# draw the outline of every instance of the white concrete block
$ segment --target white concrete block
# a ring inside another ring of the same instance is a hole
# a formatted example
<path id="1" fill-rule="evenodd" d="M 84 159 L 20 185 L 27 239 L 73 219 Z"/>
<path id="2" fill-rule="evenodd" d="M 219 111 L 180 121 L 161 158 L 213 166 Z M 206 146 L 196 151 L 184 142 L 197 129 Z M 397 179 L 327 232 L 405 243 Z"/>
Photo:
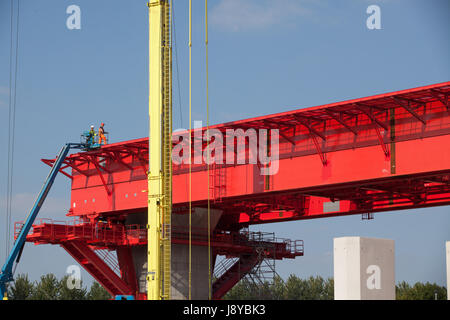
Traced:
<path id="1" fill-rule="evenodd" d="M 391 300 L 395 299 L 395 275 L 394 252 L 394 240 L 356 237 L 334 238 L 334 294 L 336 300 Z"/>

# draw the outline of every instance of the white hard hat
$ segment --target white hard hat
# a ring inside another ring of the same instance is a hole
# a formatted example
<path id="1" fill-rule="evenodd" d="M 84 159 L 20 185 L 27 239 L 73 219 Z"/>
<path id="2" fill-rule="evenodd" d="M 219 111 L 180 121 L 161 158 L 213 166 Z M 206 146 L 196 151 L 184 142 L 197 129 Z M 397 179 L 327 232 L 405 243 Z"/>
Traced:
<path id="1" fill-rule="evenodd" d="M 91 125 L 91 128 L 94 128 L 94 125 Z"/>

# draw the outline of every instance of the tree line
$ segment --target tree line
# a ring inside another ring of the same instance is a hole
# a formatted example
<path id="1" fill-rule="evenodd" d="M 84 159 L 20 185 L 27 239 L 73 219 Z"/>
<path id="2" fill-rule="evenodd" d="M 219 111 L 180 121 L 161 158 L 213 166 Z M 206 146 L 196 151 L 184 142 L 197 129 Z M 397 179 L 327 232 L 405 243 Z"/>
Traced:
<path id="1" fill-rule="evenodd" d="M 89 289 L 80 282 L 78 288 L 68 285 L 68 282 L 70 282 L 69 275 L 67 275 L 58 280 L 55 275 L 51 273 L 41 276 L 40 281 L 30 281 L 27 274 L 19 274 L 8 288 L 8 299 L 13 300 L 107 300 L 112 299 L 112 296 L 98 283 L 94 281 Z"/>
<path id="2" fill-rule="evenodd" d="M 228 300 L 334 300 L 334 280 L 330 278 L 325 279 L 319 276 L 303 279 L 294 275 L 290 275 L 285 282 L 281 277 L 276 276 L 272 282 L 257 283 L 244 278 L 225 295 L 223 299 Z M 113 298 L 100 284 L 94 281 L 89 289 L 80 283 L 79 289 L 68 286 L 69 275 L 67 275 L 59 279 L 52 273 L 41 276 L 39 281 L 30 281 L 27 274 L 19 274 L 8 288 L 8 299 L 15 300 L 109 300 Z M 424 283 L 418 282 L 413 285 L 403 281 L 396 285 L 396 300 L 447 300 L 447 291 L 445 287 L 429 282 Z"/>
<path id="3" fill-rule="evenodd" d="M 294 275 L 290 275 L 285 281 L 277 275 L 272 282 L 256 283 L 245 278 L 230 290 L 223 298 L 227 300 L 334 300 L 334 282 L 333 278 L 329 278 L 325 279 L 319 276 L 302 279 Z M 447 292 L 446 287 L 440 286 L 434 283 L 425 283 L 417 282 L 413 286 L 404 281 L 396 284 L 396 300 L 447 300 Z"/>

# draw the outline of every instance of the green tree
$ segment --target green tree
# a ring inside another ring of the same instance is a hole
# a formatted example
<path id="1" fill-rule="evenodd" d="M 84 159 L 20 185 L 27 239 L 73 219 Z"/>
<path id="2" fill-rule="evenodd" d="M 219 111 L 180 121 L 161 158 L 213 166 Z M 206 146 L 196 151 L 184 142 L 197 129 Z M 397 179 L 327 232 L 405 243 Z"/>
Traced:
<path id="1" fill-rule="evenodd" d="M 262 300 L 272 300 L 273 298 L 273 284 L 269 282 L 265 281 L 264 282 L 256 286 L 257 287 L 255 291 L 256 296 L 255 299 Z"/>
<path id="2" fill-rule="evenodd" d="M 334 279 L 332 278 L 328 278 L 325 282 L 324 284 L 323 293 L 324 300 L 334 300 Z"/>
<path id="3" fill-rule="evenodd" d="M 411 287 L 407 282 L 403 281 L 402 280 L 396 287 L 396 299 L 399 300 L 408 300 L 409 298 L 412 299 L 412 297 L 410 298 Z"/>
<path id="4" fill-rule="evenodd" d="M 334 297 L 334 283 L 333 279 L 329 278 L 325 280 L 321 277 L 310 277 L 307 279 L 302 279 L 294 275 L 290 275 L 285 283 L 279 276 L 275 276 L 273 282 L 265 282 L 258 285 L 254 283 L 244 280 L 241 281 L 225 295 L 224 299 L 230 299 L 234 300 L 245 299 L 260 299 L 281 300 L 285 299 L 290 300 L 332 300 Z"/>
<path id="5" fill-rule="evenodd" d="M 290 300 L 297 300 L 304 296 L 306 291 L 304 286 L 304 282 L 299 278 L 296 276 L 291 274 L 288 278 L 285 284 L 285 291 L 284 295 L 285 299 Z"/>
<path id="6" fill-rule="evenodd" d="M 307 280 L 305 282 L 306 293 L 304 297 L 302 297 L 302 300 L 324 300 L 326 295 L 325 296 L 325 291 L 324 289 L 325 285 L 325 281 L 321 276 L 313 277 L 312 276 Z"/>
<path id="7" fill-rule="evenodd" d="M 87 289 L 82 287 L 82 280 L 79 285 L 81 287 L 77 288 L 70 285 L 70 282 L 69 275 L 66 275 L 60 280 L 59 285 L 59 294 L 58 299 L 61 300 L 86 300 L 87 298 Z"/>
<path id="8" fill-rule="evenodd" d="M 440 286 L 435 283 L 431 283 L 427 282 L 425 284 L 418 282 L 411 286 L 407 283 L 403 281 L 399 283 L 396 287 L 396 300 L 436 300 L 434 299 L 442 300 L 447 300 L 447 292 L 445 287 Z"/>
<path id="9" fill-rule="evenodd" d="M 282 300 L 286 297 L 284 297 L 285 289 L 285 284 L 283 280 L 280 276 L 276 275 L 274 278 L 273 282 L 270 287 L 271 295 L 271 299 L 274 300 Z"/>
<path id="10" fill-rule="evenodd" d="M 228 292 L 223 298 L 225 300 L 255 300 L 257 296 L 257 292 L 259 288 L 254 284 L 246 279 L 243 279 Z"/>
<path id="11" fill-rule="evenodd" d="M 94 282 L 91 286 L 91 287 L 86 297 L 89 300 L 109 300 L 113 297 L 108 293 L 108 291 L 101 286 L 98 282 Z"/>
<path id="12" fill-rule="evenodd" d="M 34 284 L 28 279 L 28 275 L 24 274 L 21 274 L 17 276 L 12 284 L 8 289 L 8 299 L 15 300 L 26 300 L 31 298 L 33 294 L 34 290 Z"/>
<path id="13" fill-rule="evenodd" d="M 80 288 L 71 288 L 70 283 L 68 286 L 69 275 L 64 276 L 61 280 L 57 279 L 54 274 L 48 274 L 41 276 L 40 281 L 31 282 L 26 274 L 21 274 L 16 277 L 14 282 L 8 287 L 8 298 L 12 300 L 109 300 L 113 297 L 98 283 L 94 281 L 89 290 L 80 283 Z"/>
<path id="14" fill-rule="evenodd" d="M 36 285 L 32 297 L 33 300 L 58 300 L 60 293 L 60 284 L 58 280 L 55 275 L 50 273 L 40 277 L 40 281 Z"/>

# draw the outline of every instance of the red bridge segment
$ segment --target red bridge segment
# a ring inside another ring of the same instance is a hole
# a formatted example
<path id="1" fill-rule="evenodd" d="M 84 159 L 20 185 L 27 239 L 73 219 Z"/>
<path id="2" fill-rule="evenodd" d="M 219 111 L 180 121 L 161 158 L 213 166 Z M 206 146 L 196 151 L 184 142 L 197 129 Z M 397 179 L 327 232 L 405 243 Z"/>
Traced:
<path id="1" fill-rule="evenodd" d="M 212 209 L 221 213 L 212 236 L 213 260 L 218 254 L 236 258 L 217 278 L 213 285 L 213 298 L 220 298 L 244 276 L 266 259 L 293 258 L 303 254 L 303 243 L 299 241 L 255 240 L 252 233 L 242 233 L 242 228 L 251 224 L 327 217 L 352 214 L 367 214 L 369 219 L 374 212 L 445 205 L 450 204 L 450 118 L 449 107 L 450 81 L 428 86 L 217 125 L 209 127 L 224 138 L 223 145 L 215 144 L 214 158 L 228 158 L 229 162 L 212 164 L 209 171 L 204 161 L 196 164 L 206 150 L 207 144 L 201 137 L 205 134 L 205 128 L 194 130 L 193 137 L 192 193 L 193 211 L 205 209 L 209 193 Z M 70 215 L 80 220 L 70 225 L 47 222 L 37 223 L 27 240 L 37 243 L 60 244 L 113 295 L 135 293 L 138 298 L 146 297 L 139 286 L 132 249 L 146 244 L 146 221 L 133 222 L 136 217 L 146 217 L 147 201 L 148 139 L 144 138 L 107 145 L 95 150 L 74 154 L 66 159 L 61 171 L 72 180 Z M 173 212 L 175 216 L 187 213 L 188 199 L 188 164 L 173 164 Z M 262 175 L 261 170 L 276 163 L 252 162 L 249 145 L 253 141 L 265 156 L 273 157 L 279 149 L 278 172 L 273 175 Z M 187 244 L 186 230 L 172 226 L 172 243 Z M 106 264 L 99 254 L 101 250 L 115 251 L 117 256 L 116 267 Z M 206 232 L 193 229 L 193 246 L 207 246 Z M 280 143 L 263 139 L 262 130 L 278 130 Z M 182 149 L 184 142 L 174 133 L 174 150 Z M 236 138 L 236 133 L 243 133 L 247 138 Z M 45 163 L 51 165 L 54 160 L 45 159 Z"/>
<path id="2" fill-rule="evenodd" d="M 215 164 L 210 167 L 210 187 L 207 187 L 208 174 L 205 163 L 192 165 L 192 179 L 194 183 L 192 198 L 194 208 L 204 206 L 209 192 L 215 208 L 225 210 L 218 227 L 226 230 L 233 226 L 286 220 L 301 219 L 442 205 L 450 203 L 449 177 L 450 173 L 450 126 L 449 102 L 450 82 L 347 101 L 212 126 L 227 136 L 227 130 L 279 129 L 279 169 L 277 174 L 269 176 L 261 175 L 262 163 L 249 164 L 248 143 L 245 152 L 238 152 L 234 143 L 234 164 Z M 147 188 L 148 139 L 138 139 L 105 146 L 98 150 L 74 154 L 65 161 L 65 168 L 73 171 L 64 173 L 72 179 L 71 207 L 69 212 L 71 216 L 125 215 L 146 210 Z M 188 164 L 173 165 L 173 203 L 175 212 L 185 212 L 188 199 Z M 42 160 L 49 165 L 53 160 Z M 245 164 L 237 164 L 238 160 L 245 161 Z M 205 152 L 206 143 L 201 145 Z"/>

